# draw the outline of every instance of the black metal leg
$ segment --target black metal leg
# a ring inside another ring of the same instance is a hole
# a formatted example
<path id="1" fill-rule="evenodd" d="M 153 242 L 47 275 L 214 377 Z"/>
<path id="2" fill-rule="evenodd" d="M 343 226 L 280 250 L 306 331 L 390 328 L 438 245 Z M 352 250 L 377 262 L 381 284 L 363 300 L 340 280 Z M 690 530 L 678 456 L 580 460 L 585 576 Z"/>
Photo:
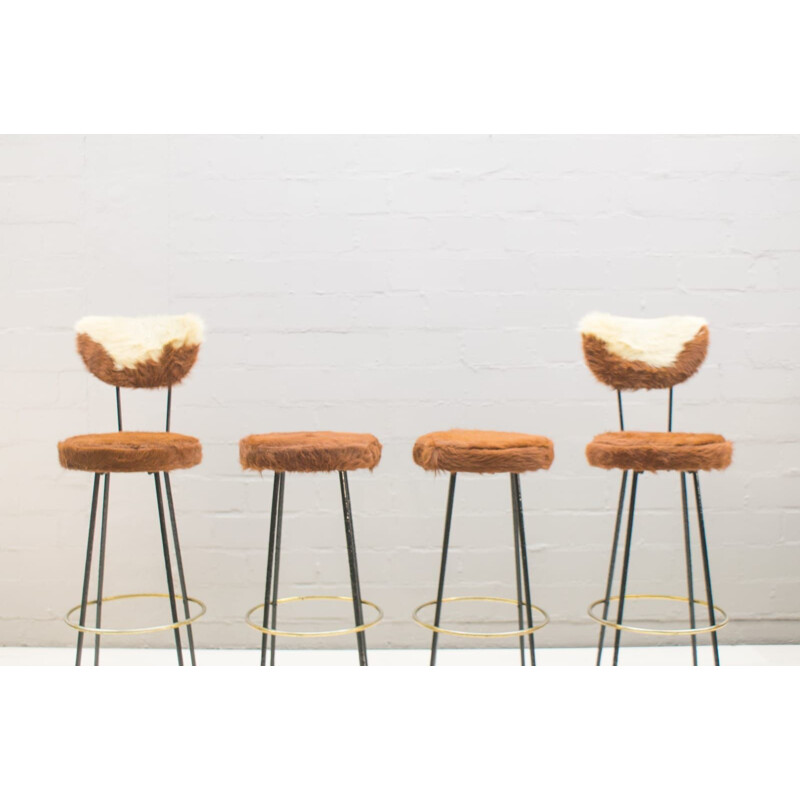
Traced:
<path id="1" fill-rule="evenodd" d="M 622 520 L 627 485 L 628 471 L 622 473 L 620 490 L 609 567 L 602 618 L 607 619 L 612 588 Z M 596 666 L 601 666 L 606 627 L 601 625 L 598 642 Z"/>
<path id="2" fill-rule="evenodd" d="M 693 476 L 701 546 L 701 551 L 703 563 L 706 593 L 708 608 L 709 621 L 711 626 L 716 625 L 714 604 L 711 583 L 707 543 L 698 473 L 694 471 Z M 712 630 L 711 637 L 715 666 L 720 666 L 717 632 Z"/>
<path id="3" fill-rule="evenodd" d="M 448 549 L 450 536 L 457 473 L 453 472 L 450 477 L 444 533 L 442 550 L 434 624 L 437 628 L 440 623 Z M 435 666 L 436 662 L 438 639 L 438 632 L 434 631 L 432 637 L 430 666 Z"/>
<path id="4" fill-rule="evenodd" d="M 279 494 L 276 531 L 274 553 L 274 563 L 272 585 L 271 610 L 271 623 L 270 627 L 275 630 L 277 626 L 277 607 L 281 541 L 285 482 L 285 473 L 281 473 Z M 275 661 L 276 643 L 277 637 L 272 635 L 270 645 L 270 666 L 275 666 Z"/>
<path id="5" fill-rule="evenodd" d="M 637 485 L 640 472 L 634 471 L 633 476 L 629 509 L 621 580 L 616 623 L 621 626 L 623 618 L 623 613 L 629 566 Z M 617 667 L 618 661 L 621 633 L 619 629 L 615 629 L 613 660 L 613 665 Z"/>
<path id="6" fill-rule="evenodd" d="M 191 617 L 181 551 L 180 546 L 169 473 L 164 472 L 163 476 L 165 487 L 168 510 L 173 537 L 173 542 L 179 579 L 179 583 L 182 597 L 185 620 Z M 190 654 L 191 665 L 196 667 L 196 659 L 193 636 L 192 625 L 190 624 L 185 626 Z"/>
<path id="7" fill-rule="evenodd" d="M 101 521 L 101 530 L 99 555 L 96 610 L 95 621 L 95 627 L 99 629 L 101 626 L 102 610 L 102 602 L 107 526 L 109 494 L 109 485 L 110 477 L 109 473 L 104 473 L 103 497 Z M 94 656 L 94 665 L 99 667 L 100 635 L 95 635 Z"/>
<path id="8" fill-rule="evenodd" d="M 356 627 L 363 625 L 363 611 L 357 562 L 356 548 L 347 475 L 345 471 L 339 471 L 339 475 L 343 509 L 353 601 L 355 623 Z M 360 666 L 367 666 L 367 654 L 365 632 L 362 630 L 357 633 L 357 640 Z"/>
<path id="9" fill-rule="evenodd" d="M 685 556 L 687 572 L 687 586 L 689 605 L 690 627 L 695 629 L 696 623 L 692 561 L 690 531 L 686 482 L 686 473 L 682 471 L 680 475 L 681 483 L 681 495 L 684 533 L 685 549 Z M 691 642 L 693 661 L 694 666 L 698 666 L 697 639 L 696 635 L 691 635 Z"/>
<path id="10" fill-rule="evenodd" d="M 512 474 L 512 480 L 514 487 L 515 511 L 518 523 L 520 551 L 521 555 L 522 575 L 524 585 L 528 627 L 533 627 L 533 617 L 531 605 L 531 592 L 526 541 L 519 474 Z M 534 640 L 534 634 L 528 634 L 531 659 L 531 666 L 536 666 Z"/>
<path id="11" fill-rule="evenodd" d="M 87 545 L 79 624 L 84 627 L 86 621 L 86 617 L 93 550 L 94 535 L 96 519 L 100 473 L 96 473 L 94 477 Z M 76 658 L 75 666 L 80 666 L 84 639 L 84 632 L 79 630 L 77 639 Z"/>
<path id="12" fill-rule="evenodd" d="M 520 551 L 519 528 L 515 498 L 515 489 L 513 475 L 510 478 L 514 540 L 515 564 L 515 578 L 517 595 L 518 611 L 518 626 L 521 631 L 523 628 L 523 603 L 522 588 L 520 572 L 521 550 Z M 520 636 L 519 640 L 521 667 L 526 665 L 524 636 Z"/>
<path id="13" fill-rule="evenodd" d="M 279 499 L 281 491 L 282 473 L 275 472 L 273 482 L 273 490 L 267 558 L 267 565 L 265 585 L 265 595 L 262 627 L 269 627 L 269 613 L 271 606 L 271 588 L 274 556 L 276 527 L 278 518 Z M 262 633 L 261 654 L 261 666 L 265 666 L 269 634 Z"/>
<path id="14" fill-rule="evenodd" d="M 153 473 L 155 483 L 157 503 L 162 542 L 172 620 L 174 624 L 178 622 L 177 604 L 175 594 L 165 517 L 160 480 L 160 473 Z M 184 666 L 181 640 L 179 628 L 173 628 L 178 661 L 179 666 Z"/>

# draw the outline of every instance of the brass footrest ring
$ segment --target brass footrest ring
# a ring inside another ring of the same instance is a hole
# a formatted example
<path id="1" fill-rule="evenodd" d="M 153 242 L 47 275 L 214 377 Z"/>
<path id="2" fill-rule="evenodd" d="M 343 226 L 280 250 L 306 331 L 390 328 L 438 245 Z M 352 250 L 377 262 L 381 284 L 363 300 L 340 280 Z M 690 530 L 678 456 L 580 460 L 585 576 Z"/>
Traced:
<path id="1" fill-rule="evenodd" d="M 604 618 L 593 612 L 597 607 L 605 604 L 605 600 L 601 599 L 591 604 L 588 609 L 589 616 L 599 624 L 621 631 L 644 634 L 677 636 L 682 635 L 696 635 L 714 632 L 722 628 L 730 621 L 726 612 L 718 606 L 714 605 L 713 610 L 723 618 L 712 625 L 702 627 L 669 629 L 664 628 L 656 629 L 619 624 L 614 621 Z M 691 603 L 688 597 L 665 595 L 632 594 L 624 596 L 626 603 L 630 600 L 661 600 L 686 603 Z M 708 602 L 694 598 L 693 603 L 698 606 L 708 608 Z M 618 602 L 619 596 L 609 597 L 609 603 Z"/>
<path id="2" fill-rule="evenodd" d="M 199 607 L 200 612 L 189 618 L 163 625 L 137 628 L 121 629 L 99 628 L 81 625 L 70 618 L 75 612 L 79 612 L 81 608 L 80 604 L 70 609 L 64 617 L 64 621 L 72 628 L 83 633 L 102 635 L 127 635 L 151 633 L 171 630 L 192 624 L 205 614 L 207 609 L 205 604 L 196 598 L 186 597 L 188 602 Z M 136 593 L 102 597 L 102 603 L 139 598 L 162 598 L 169 599 L 170 595 L 162 593 Z M 87 601 L 87 607 L 97 605 L 97 600 Z M 183 595 L 175 595 L 176 601 L 183 601 Z"/>
<path id="3" fill-rule="evenodd" d="M 530 606 L 531 610 L 538 613 L 543 617 L 542 621 L 530 627 L 511 631 L 489 632 L 482 632 L 464 631 L 444 628 L 421 620 L 418 615 L 421 610 L 427 607 L 436 606 L 437 600 L 424 603 L 416 608 L 412 615 L 413 620 L 422 627 L 437 633 L 473 638 L 497 638 L 516 637 L 531 634 L 547 625 L 549 621 L 549 616 L 544 610 L 532 604 Z M 455 596 L 442 599 L 442 604 L 454 602 L 471 601 L 492 602 L 510 604 L 516 607 L 520 606 L 517 600 L 506 598 L 483 596 Z M 525 603 L 521 607 L 526 608 Z"/>
<path id="4" fill-rule="evenodd" d="M 245 618 L 246 623 L 251 627 L 263 633 L 277 636 L 303 638 L 320 637 L 330 637 L 361 632 L 378 624 L 383 618 L 383 611 L 374 603 L 361 599 L 361 605 L 371 608 L 377 612 L 377 616 L 373 620 L 354 627 L 323 631 L 294 631 L 268 628 L 254 622 L 251 618 L 255 612 L 265 608 L 265 604 L 257 605 L 248 611 Z M 288 603 L 319 600 L 328 601 L 344 601 L 353 604 L 353 598 L 345 596 L 297 596 L 280 598 L 276 600 L 277 605 Z"/>

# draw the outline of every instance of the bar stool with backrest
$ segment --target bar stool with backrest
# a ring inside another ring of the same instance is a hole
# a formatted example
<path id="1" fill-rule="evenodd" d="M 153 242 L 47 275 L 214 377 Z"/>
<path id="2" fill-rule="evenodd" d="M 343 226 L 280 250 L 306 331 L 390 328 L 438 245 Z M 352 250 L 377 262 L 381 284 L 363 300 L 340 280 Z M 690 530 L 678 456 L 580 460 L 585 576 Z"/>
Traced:
<path id="1" fill-rule="evenodd" d="M 450 473 L 437 596 L 435 601 L 425 602 L 414 610 L 413 617 L 416 623 L 432 632 L 430 666 L 436 665 L 439 634 L 476 638 L 498 639 L 506 637 L 519 637 L 520 661 L 522 666 L 526 665 L 525 636 L 530 650 L 530 666 L 536 666 L 534 633 L 548 623 L 548 616 L 542 609 L 532 604 L 532 597 L 520 481 L 520 473 L 550 469 L 554 456 L 553 442 L 547 437 L 517 433 L 456 429 L 426 434 L 417 439 L 413 449 L 413 461 L 427 471 Z M 459 472 L 487 474 L 506 473 L 510 475 L 517 599 L 480 596 L 460 596 L 444 597 L 445 578 L 457 476 Z M 514 630 L 482 632 L 448 628 L 441 624 L 443 604 L 466 601 L 508 604 L 516 606 L 518 628 Z M 431 606 L 435 607 L 433 622 L 424 620 L 420 612 Z M 534 622 L 534 610 L 538 616 Z"/>
<path id="2" fill-rule="evenodd" d="M 268 648 L 270 667 L 275 665 L 276 637 L 311 638 L 356 634 L 360 667 L 368 665 L 365 631 L 381 621 L 383 613 L 375 603 L 362 599 L 348 477 L 349 470 L 374 469 L 380 462 L 382 448 L 377 438 L 370 434 L 316 431 L 306 432 L 254 434 L 240 440 L 240 464 L 243 469 L 261 472 L 266 470 L 274 473 L 266 571 L 264 603 L 251 608 L 246 615 L 246 623 L 261 633 L 261 666 L 266 666 Z M 285 478 L 287 473 L 316 473 L 334 471 L 338 473 L 344 522 L 352 596 L 312 595 L 278 598 Z M 355 625 L 347 628 L 305 631 L 277 627 L 278 605 L 306 601 L 341 602 L 352 603 Z M 372 609 L 372 619 L 365 621 L 364 606 Z M 262 611 L 260 624 L 252 618 L 258 611 Z"/>
<path id="3" fill-rule="evenodd" d="M 185 665 L 180 629 L 185 626 L 191 664 L 196 664 L 192 625 L 205 611 L 205 605 L 187 594 L 170 477 L 172 470 L 190 468 L 200 463 L 202 456 L 200 441 L 193 437 L 171 432 L 172 387 L 181 382 L 195 364 L 203 334 L 202 320 L 189 314 L 181 316 L 140 317 L 85 317 L 76 326 L 78 352 L 89 371 L 102 381 L 116 388 L 117 432 L 74 436 L 58 443 L 59 460 L 63 468 L 94 473 L 94 478 L 81 603 L 66 614 L 65 622 L 78 631 L 76 666 L 81 665 L 84 637 L 86 633 L 95 635 L 94 664 L 98 666 L 101 635 L 138 634 L 172 630 L 179 664 Z M 111 473 L 145 473 L 153 476 L 168 592 L 164 594 L 143 593 L 103 597 L 110 480 Z M 120 388 L 167 388 L 165 431 L 124 431 Z M 122 629 L 101 628 L 104 603 L 137 598 L 160 598 L 168 600 L 171 622 L 153 626 Z M 104 481 L 95 600 L 89 601 L 100 478 Z M 181 594 L 176 594 L 161 484 L 163 479 Z M 87 625 L 88 607 L 95 605 L 94 626 Z M 182 616 L 178 611 L 178 602 L 182 605 Z"/>
<path id="4" fill-rule="evenodd" d="M 586 363 L 598 380 L 616 390 L 620 431 L 600 434 L 585 449 L 590 466 L 622 470 L 621 482 L 605 596 L 590 606 L 589 615 L 601 625 L 596 664 L 601 665 L 606 627 L 614 630 L 613 665 L 618 665 L 621 631 L 653 635 L 690 636 L 694 665 L 698 664 L 697 635 L 710 634 L 714 664 L 719 665 L 717 631 L 729 621 L 724 611 L 714 604 L 699 476 L 700 471 L 725 470 L 731 463 L 732 445 L 719 434 L 673 432 L 674 387 L 690 378 L 700 367 L 707 354 L 709 335 L 706 320 L 695 317 L 668 317 L 652 319 L 627 318 L 592 312 L 582 320 L 579 327 Z M 645 473 L 679 472 L 680 481 L 688 596 L 627 594 L 635 507 L 639 479 Z M 666 432 L 625 431 L 621 392 L 640 389 L 669 389 Z M 624 612 L 631 601 L 681 602 L 688 604 L 689 628 L 647 627 L 625 624 Z M 692 551 L 687 492 L 687 474 L 692 476 L 696 507 L 706 600 L 696 599 L 692 568 Z M 619 590 L 618 596 L 611 596 L 629 473 L 632 480 Z M 696 611 L 707 611 L 708 625 L 697 624 Z M 616 614 L 608 615 L 612 603 L 617 603 Z"/>

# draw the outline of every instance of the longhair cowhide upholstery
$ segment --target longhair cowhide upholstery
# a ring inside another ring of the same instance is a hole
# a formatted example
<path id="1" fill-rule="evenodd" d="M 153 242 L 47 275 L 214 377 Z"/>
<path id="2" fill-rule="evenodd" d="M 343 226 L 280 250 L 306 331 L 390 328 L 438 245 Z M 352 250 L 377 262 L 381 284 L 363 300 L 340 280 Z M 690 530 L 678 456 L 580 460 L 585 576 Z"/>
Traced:
<path id="1" fill-rule="evenodd" d="M 203 323 L 196 315 L 188 314 L 180 316 L 129 317 L 87 317 L 80 320 L 76 326 L 78 352 L 89 371 L 101 380 L 114 386 L 130 388 L 155 388 L 172 386 L 180 382 L 189 372 L 195 363 L 203 337 Z"/>
<path id="2" fill-rule="evenodd" d="M 194 437 L 168 432 L 132 432 L 124 431 L 104 434 L 90 434 L 71 437 L 58 444 L 59 459 L 61 466 L 67 469 L 88 471 L 98 473 L 165 472 L 193 467 L 202 461 L 202 450 L 200 442 Z"/>
<path id="3" fill-rule="evenodd" d="M 660 471 L 702 471 L 726 469 L 732 461 L 732 444 L 717 434 L 666 432 L 645 432 L 621 431 L 604 433 L 596 436 L 586 449 L 586 456 L 590 465 L 606 469 L 616 469 L 655 472 Z"/>
<path id="4" fill-rule="evenodd" d="M 310 472 L 348 471 L 365 468 L 372 470 L 380 462 L 382 446 L 375 436 L 368 434 L 322 431 L 257 434 L 250 435 L 240 440 L 240 463 L 242 468 L 261 471 L 266 470 L 277 472 Z"/>
<path id="5" fill-rule="evenodd" d="M 519 473 L 549 468 L 554 458 L 553 442 L 546 437 L 517 433 L 454 429 L 446 431 L 429 433 L 418 438 L 413 448 L 413 459 L 419 466 L 431 471 L 489 473 Z"/>
<path id="6" fill-rule="evenodd" d="M 579 326 L 586 363 L 598 380 L 618 390 L 665 389 L 685 381 L 696 372 L 706 357 L 709 340 L 708 328 L 705 320 L 697 317 L 667 317 L 651 319 L 626 318 L 599 313 L 592 313 L 583 318 Z"/>

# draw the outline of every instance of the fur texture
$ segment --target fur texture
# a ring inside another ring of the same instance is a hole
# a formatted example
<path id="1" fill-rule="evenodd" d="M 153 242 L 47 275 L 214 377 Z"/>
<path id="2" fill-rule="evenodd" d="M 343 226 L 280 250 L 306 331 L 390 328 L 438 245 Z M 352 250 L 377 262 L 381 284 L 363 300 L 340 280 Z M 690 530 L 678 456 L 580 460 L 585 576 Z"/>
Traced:
<path id="1" fill-rule="evenodd" d="M 362 434 L 322 431 L 258 434 L 247 436 L 240 441 L 240 463 L 242 468 L 261 471 L 268 470 L 275 472 L 314 472 L 347 471 L 365 468 L 372 470 L 380 462 L 382 447 L 377 438 L 369 434 Z"/>
<path id="2" fill-rule="evenodd" d="M 59 461 L 65 469 L 89 471 L 97 473 L 166 472 L 193 467 L 202 461 L 202 447 L 196 438 L 175 433 L 161 432 L 124 432 L 93 434 L 72 437 L 58 443 Z"/>
<path id="3" fill-rule="evenodd" d="M 689 472 L 727 469 L 732 460 L 732 444 L 717 434 L 665 432 L 641 432 L 625 431 L 604 433 L 596 436 L 586 449 L 586 456 L 590 465 L 606 469 L 617 469 L 643 471 L 685 471 Z"/>
<path id="4" fill-rule="evenodd" d="M 621 317 L 597 312 L 593 312 L 582 319 L 579 326 L 579 333 L 592 336 L 603 342 L 610 353 L 628 361 L 641 362 L 653 368 L 661 368 L 673 366 L 687 342 L 691 341 L 703 327 L 707 327 L 706 321 L 700 317 L 674 316 L 648 319 Z"/>
<path id="5" fill-rule="evenodd" d="M 654 389 L 666 389 L 685 381 L 697 371 L 705 359 L 707 353 L 709 338 L 708 328 L 704 326 L 699 329 L 694 337 L 685 343 L 671 366 L 654 367 L 642 361 L 626 359 L 610 351 L 606 343 L 595 336 L 587 333 L 582 334 L 584 356 L 587 364 L 597 379 L 603 383 L 619 390 Z"/>
<path id="6" fill-rule="evenodd" d="M 203 328 L 202 321 L 196 316 L 190 314 L 181 316 L 129 318 L 121 317 L 86 317 L 76 324 L 78 351 L 88 369 L 98 378 L 111 385 L 130 388 L 155 388 L 175 385 L 185 377 L 195 363 L 202 340 Z"/>
<path id="7" fill-rule="evenodd" d="M 486 473 L 519 473 L 549 468 L 554 458 L 553 442 L 546 437 L 515 433 L 456 429 L 448 431 L 430 433 L 418 438 L 413 449 L 413 460 L 426 470 L 436 471 Z"/>

